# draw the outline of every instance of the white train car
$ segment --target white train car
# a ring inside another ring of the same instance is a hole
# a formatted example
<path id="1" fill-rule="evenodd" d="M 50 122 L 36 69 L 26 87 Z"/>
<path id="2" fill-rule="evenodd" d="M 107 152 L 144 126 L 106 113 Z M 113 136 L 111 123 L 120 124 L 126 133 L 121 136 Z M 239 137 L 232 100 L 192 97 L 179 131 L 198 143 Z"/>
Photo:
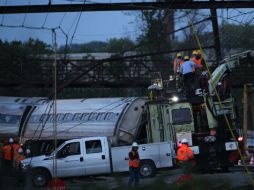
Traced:
<path id="1" fill-rule="evenodd" d="M 35 151 L 34 155 L 44 153 L 52 148 L 52 144 L 54 137 L 53 131 L 54 121 L 56 121 L 56 136 L 59 143 L 69 139 L 97 136 L 107 136 L 111 141 L 113 146 L 126 145 L 130 144 L 135 140 L 136 140 L 141 128 L 144 128 L 143 113 L 144 115 L 144 106 L 147 101 L 146 98 L 129 97 L 127 98 L 102 98 L 80 99 L 65 99 L 56 101 L 56 115 L 53 111 L 53 101 L 44 98 L 6 97 L 0 97 L 0 137 L 6 138 L 11 137 L 16 137 L 20 139 L 20 142 L 27 144 Z"/>
<path id="2" fill-rule="evenodd" d="M 54 119 L 56 120 L 56 135 L 57 139 L 62 140 L 85 137 L 98 136 L 107 136 L 112 139 L 112 144 L 118 145 L 121 144 L 129 144 L 135 139 L 142 121 L 143 108 L 147 100 L 144 98 L 92 98 L 90 99 L 73 99 L 57 100 L 56 103 L 57 110 L 56 111 L 56 116 L 53 111 L 53 101 L 43 100 L 37 102 L 38 104 L 33 111 L 31 115 L 28 115 L 26 121 L 22 127 L 20 135 L 23 142 L 29 140 L 50 140 L 54 139 L 53 129 Z"/>

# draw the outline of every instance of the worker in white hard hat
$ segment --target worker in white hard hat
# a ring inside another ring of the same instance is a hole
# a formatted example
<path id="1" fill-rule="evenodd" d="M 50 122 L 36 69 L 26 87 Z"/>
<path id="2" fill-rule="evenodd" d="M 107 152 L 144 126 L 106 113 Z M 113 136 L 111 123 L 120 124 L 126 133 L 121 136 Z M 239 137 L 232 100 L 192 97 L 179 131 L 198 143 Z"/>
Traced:
<path id="1" fill-rule="evenodd" d="M 181 145 L 178 149 L 177 154 L 177 159 L 179 163 L 179 164 L 183 171 L 183 175 L 181 176 L 180 177 L 177 181 L 183 182 L 182 179 L 188 179 L 192 178 L 191 176 L 192 160 L 194 157 L 193 153 L 191 148 L 188 147 L 188 140 L 185 138 L 184 137 L 181 141 Z"/>
<path id="2" fill-rule="evenodd" d="M 18 156 L 16 160 L 15 166 L 16 174 L 16 186 L 21 187 L 23 187 L 25 184 L 25 174 L 22 172 L 21 165 L 20 165 L 22 160 L 26 159 L 25 158 L 23 149 L 20 147 L 18 150 Z"/>
<path id="3" fill-rule="evenodd" d="M 128 186 L 131 187 L 133 183 L 134 180 L 135 182 L 135 186 L 138 186 L 139 182 L 139 174 L 140 162 L 140 158 L 138 152 L 138 144 L 135 142 L 133 142 L 131 150 L 129 153 L 129 170 L 130 174 L 129 179 Z"/>
<path id="4" fill-rule="evenodd" d="M 14 153 L 14 149 L 13 142 L 14 142 L 13 138 L 9 138 L 8 143 L 9 144 L 6 144 L 3 148 L 3 162 L 5 173 L 5 175 L 10 174 L 11 174 L 11 173 L 13 169 Z"/>

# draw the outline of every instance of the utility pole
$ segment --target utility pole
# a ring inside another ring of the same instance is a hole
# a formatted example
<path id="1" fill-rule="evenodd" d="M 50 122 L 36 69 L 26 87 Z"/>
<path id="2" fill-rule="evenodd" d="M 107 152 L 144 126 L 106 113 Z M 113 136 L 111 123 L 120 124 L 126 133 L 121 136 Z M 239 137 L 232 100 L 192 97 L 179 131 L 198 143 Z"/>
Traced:
<path id="1" fill-rule="evenodd" d="M 220 40 L 219 29 L 217 17 L 217 12 L 216 8 L 211 8 L 210 10 L 212 22 L 213 31 L 214 41 L 215 50 L 217 65 L 220 61 L 222 56 L 221 53 L 221 49 Z M 215 2 L 215 0 L 210 0 L 211 2 Z"/>
<path id="2" fill-rule="evenodd" d="M 243 99 L 243 132 L 244 148 L 245 152 L 248 151 L 247 142 L 247 138 L 248 122 L 248 102 L 247 104 L 248 100 L 248 84 L 244 84 Z"/>

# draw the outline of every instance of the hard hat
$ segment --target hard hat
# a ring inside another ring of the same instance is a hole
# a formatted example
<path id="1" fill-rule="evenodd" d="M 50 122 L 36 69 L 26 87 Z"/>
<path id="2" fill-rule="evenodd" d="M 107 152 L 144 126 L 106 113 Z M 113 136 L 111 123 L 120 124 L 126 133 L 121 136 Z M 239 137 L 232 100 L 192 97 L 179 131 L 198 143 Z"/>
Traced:
<path id="1" fill-rule="evenodd" d="M 201 50 L 197 50 L 196 53 L 198 55 L 202 54 L 201 53 Z"/>
<path id="2" fill-rule="evenodd" d="M 30 149 L 26 149 L 26 154 L 30 154 L 31 153 Z"/>
<path id="3" fill-rule="evenodd" d="M 190 59 L 189 56 L 184 56 L 184 60 L 189 60 Z"/>
<path id="4" fill-rule="evenodd" d="M 19 148 L 18 151 L 19 154 L 22 154 L 23 153 L 23 149 L 21 148 Z"/>
<path id="5" fill-rule="evenodd" d="M 138 147 L 138 143 L 134 142 L 132 143 L 132 147 Z"/>
<path id="6" fill-rule="evenodd" d="M 181 53 L 176 53 L 178 54 L 175 56 L 180 57 L 183 55 Z"/>
<path id="7" fill-rule="evenodd" d="M 188 140 L 184 138 L 184 139 L 181 140 L 181 143 L 188 143 Z"/>
<path id="8" fill-rule="evenodd" d="M 197 53 L 197 50 L 195 50 L 191 53 L 194 55 L 198 54 Z"/>
<path id="9" fill-rule="evenodd" d="M 9 143 L 13 143 L 14 142 L 13 138 L 9 138 Z"/>

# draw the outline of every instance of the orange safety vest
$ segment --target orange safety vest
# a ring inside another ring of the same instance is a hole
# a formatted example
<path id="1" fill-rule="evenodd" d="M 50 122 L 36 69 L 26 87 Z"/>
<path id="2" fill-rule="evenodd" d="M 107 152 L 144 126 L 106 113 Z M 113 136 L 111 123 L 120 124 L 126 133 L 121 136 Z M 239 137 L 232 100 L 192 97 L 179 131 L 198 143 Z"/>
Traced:
<path id="1" fill-rule="evenodd" d="M 177 159 L 180 161 L 188 161 L 188 160 L 193 158 L 194 156 L 192 151 L 186 144 L 182 144 L 178 150 L 177 153 Z"/>
<path id="2" fill-rule="evenodd" d="M 196 59 L 196 57 L 193 57 L 191 60 L 197 65 L 202 65 L 202 62 L 203 58 L 201 57 L 200 59 Z"/>
<path id="3" fill-rule="evenodd" d="M 129 167 L 131 167 L 138 168 L 140 164 L 140 160 L 138 156 L 138 160 L 137 158 L 132 160 L 131 160 L 129 156 Z M 133 151 L 131 151 L 131 154 L 135 156 L 136 153 Z"/>
<path id="4" fill-rule="evenodd" d="M 16 160 L 15 167 L 16 165 L 16 170 L 20 169 L 19 168 L 20 162 L 25 159 L 24 155 L 19 155 Z"/>
<path id="5" fill-rule="evenodd" d="M 20 145 L 15 143 L 13 144 L 14 150 L 14 160 L 16 160 L 17 159 L 19 155 L 18 151 L 20 147 Z"/>
<path id="6" fill-rule="evenodd" d="M 13 145 L 5 145 L 3 148 L 4 155 L 4 159 L 7 160 L 14 160 L 14 149 Z"/>

